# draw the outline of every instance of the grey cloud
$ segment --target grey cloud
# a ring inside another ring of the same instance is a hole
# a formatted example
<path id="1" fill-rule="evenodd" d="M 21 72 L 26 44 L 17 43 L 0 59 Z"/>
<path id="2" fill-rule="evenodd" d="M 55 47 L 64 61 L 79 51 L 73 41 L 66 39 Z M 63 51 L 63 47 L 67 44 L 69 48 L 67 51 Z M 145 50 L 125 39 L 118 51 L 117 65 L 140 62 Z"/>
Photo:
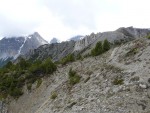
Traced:
<path id="1" fill-rule="evenodd" d="M 9 37 L 12 36 L 16 36 L 25 35 L 29 33 L 34 32 L 34 27 L 35 29 L 37 25 L 35 23 L 29 22 L 18 22 L 17 20 L 15 21 L 10 20 L 12 19 L 5 18 L 1 16 L 0 21 L 0 35 L 3 36 Z"/>
<path id="2" fill-rule="evenodd" d="M 91 29 L 91 28 L 95 28 L 96 27 L 95 18 L 96 7 L 94 6 L 97 6 L 93 3 L 95 3 L 94 1 L 96 0 L 89 1 L 91 0 L 82 0 L 84 1 L 80 0 L 46 0 L 45 5 L 49 6 L 48 7 L 55 15 L 60 17 L 66 25 L 70 25 L 69 26 L 74 28 L 78 28 L 82 26 L 87 27 Z"/>

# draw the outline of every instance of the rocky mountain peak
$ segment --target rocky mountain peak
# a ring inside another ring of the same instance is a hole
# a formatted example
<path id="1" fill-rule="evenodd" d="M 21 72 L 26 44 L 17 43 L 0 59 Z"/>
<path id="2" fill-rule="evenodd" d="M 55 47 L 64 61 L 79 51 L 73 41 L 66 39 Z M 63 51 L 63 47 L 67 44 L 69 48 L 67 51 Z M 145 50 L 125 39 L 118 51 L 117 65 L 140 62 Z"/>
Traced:
<path id="1" fill-rule="evenodd" d="M 61 42 L 58 40 L 60 39 L 58 39 L 54 37 L 54 38 L 51 39 L 50 44 L 57 43 Z"/>
<path id="2" fill-rule="evenodd" d="M 23 55 L 27 53 L 29 50 L 38 48 L 40 46 L 46 44 L 48 44 L 48 42 L 43 39 L 39 34 L 38 32 L 34 32 L 33 34 L 27 36 L 13 37 L 6 38 L 6 37 L 0 40 L 0 61 L 3 62 L 1 61 L 5 61 L 9 58 L 16 59 L 19 55 Z M 1 64 L 5 64 L 4 63 L 0 63 L 0 65 L 1 67 Z"/>
<path id="3" fill-rule="evenodd" d="M 48 44 L 48 42 L 42 38 L 38 32 L 33 32 L 35 33 L 28 35 L 30 36 L 27 36 L 28 39 L 38 41 L 36 42 L 43 44 L 41 45 L 46 44 Z"/>

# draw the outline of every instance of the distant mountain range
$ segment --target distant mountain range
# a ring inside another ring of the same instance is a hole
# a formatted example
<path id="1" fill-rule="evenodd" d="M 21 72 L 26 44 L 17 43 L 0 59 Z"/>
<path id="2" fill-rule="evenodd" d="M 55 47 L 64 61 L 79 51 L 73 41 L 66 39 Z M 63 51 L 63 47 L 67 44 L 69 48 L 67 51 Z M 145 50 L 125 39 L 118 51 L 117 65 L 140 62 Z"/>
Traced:
<path id="1" fill-rule="evenodd" d="M 10 60 L 12 59 L 16 59 L 19 55 L 23 55 L 27 53 L 29 50 L 34 49 L 35 49 L 40 46 L 46 44 L 48 44 L 48 42 L 43 39 L 37 32 L 36 32 L 32 34 L 27 36 L 13 37 L 6 37 L 0 40 L 0 66 L 4 65 L 5 64 Z"/>
<path id="2" fill-rule="evenodd" d="M 53 61 L 57 61 L 71 53 L 82 53 L 82 55 L 85 55 L 89 53 L 90 49 L 91 49 L 95 46 L 98 41 L 102 41 L 105 39 L 112 43 L 119 42 L 125 42 L 138 38 L 144 37 L 150 34 L 150 30 L 148 29 L 144 29 L 129 27 L 125 28 L 123 27 L 114 31 L 104 32 L 95 34 L 93 33 L 89 35 L 84 36 L 80 35 L 75 36 L 71 38 L 64 42 L 59 43 L 61 42 L 56 38 L 53 38 L 50 42 L 50 44 L 46 41 L 36 32 L 32 34 L 25 37 L 16 37 L 4 38 L 0 40 L 0 66 L 4 65 L 5 64 L 11 59 L 15 59 L 20 55 L 26 59 L 31 59 L 33 60 L 40 59 L 42 60 L 48 57 L 50 57 Z"/>
<path id="3" fill-rule="evenodd" d="M 79 53 L 84 56 L 85 55 L 90 54 L 91 49 L 95 46 L 98 41 L 102 41 L 106 39 L 111 43 L 118 43 L 127 42 L 135 39 L 138 38 L 144 37 L 150 34 L 150 30 L 148 29 L 144 29 L 129 27 L 125 28 L 123 27 L 113 31 L 98 33 L 97 34 L 91 33 L 90 35 L 86 35 L 85 37 L 79 35 L 71 38 L 67 41 L 59 43 L 55 43 L 41 46 L 40 47 L 29 52 L 23 56 L 26 59 L 36 60 L 37 59 L 43 60 L 49 57 L 54 61 L 58 61 L 69 54 L 73 53 L 77 54 Z"/>
<path id="4" fill-rule="evenodd" d="M 76 41 L 80 40 L 84 38 L 85 37 L 81 35 L 77 35 L 75 36 L 70 38 L 66 41 L 72 41 L 70 40 L 75 41 Z M 59 43 L 61 42 L 59 39 L 54 37 L 54 38 L 51 39 L 50 44 Z"/>

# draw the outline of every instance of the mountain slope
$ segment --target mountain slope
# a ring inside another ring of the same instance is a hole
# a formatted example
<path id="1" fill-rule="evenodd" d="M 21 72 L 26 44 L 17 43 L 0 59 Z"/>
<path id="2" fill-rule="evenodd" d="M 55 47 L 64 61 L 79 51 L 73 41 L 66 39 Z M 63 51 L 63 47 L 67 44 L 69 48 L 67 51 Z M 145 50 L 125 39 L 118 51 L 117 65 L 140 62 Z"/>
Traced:
<path id="1" fill-rule="evenodd" d="M 35 81 L 28 89 L 29 86 L 25 84 L 23 88 L 24 94 L 17 99 L 18 100 L 8 97 L 8 104 L 4 104 L 0 105 L 0 111 L 8 111 L 8 113 L 95 113 L 149 113 L 150 111 L 150 78 L 149 74 L 150 62 L 149 58 L 150 52 L 150 39 L 146 38 L 150 32 L 148 29 L 139 29 L 130 27 L 128 28 L 120 28 L 115 31 L 93 34 L 86 36 L 83 40 L 75 42 L 73 41 L 64 42 L 59 44 L 47 44 L 40 47 L 25 54 L 24 58 L 33 60 L 40 59 L 43 61 L 48 57 L 51 57 L 54 61 L 62 58 L 68 54 L 75 52 L 79 52 L 83 55 L 90 52 L 90 51 L 95 45 L 99 41 L 103 41 L 106 37 L 112 43 L 114 43 L 113 47 L 108 51 L 101 55 L 94 57 L 90 56 L 86 58 L 64 65 L 58 64 L 57 69 L 53 74 L 40 75 L 39 72 L 37 76 L 42 76 L 42 81 L 39 86 L 39 81 Z M 81 78 L 76 84 L 71 85 L 71 80 L 75 80 L 79 78 L 72 78 L 69 76 L 71 68 Z M 24 76 L 29 78 L 34 76 L 27 72 L 25 69 L 19 78 Z M 79 46 L 78 50 L 75 50 L 76 44 Z M 11 77 L 9 72 L 4 74 Z M 117 42 L 121 42 L 120 46 Z M 8 106 L 6 108 L 2 105 Z M 3 110 L 4 107 L 6 110 Z"/>
<path id="2" fill-rule="evenodd" d="M 9 106 L 9 110 L 13 113 L 94 113 L 92 112 L 101 113 L 138 113 L 136 112 L 143 113 L 149 113 L 150 107 L 150 92 L 149 85 L 150 87 L 149 77 L 150 79 L 149 73 L 150 61 L 148 56 L 150 55 L 150 45 L 149 47 L 150 40 L 143 38 L 139 38 L 141 39 L 136 39 L 132 41 L 121 45 L 110 50 L 102 55 L 95 57 L 91 57 L 81 60 L 69 64 L 64 66 L 60 66 L 54 74 L 47 78 L 43 78 L 43 82 L 39 88 L 36 88 L 36 82 L 32 87 L 32 91 L 27 91 L 26 87 L 24 88 L 25 94 L 16 101 L 16 100 L 11 101 Z M 80 82 L 72 86 L 69 85 L 69 80 L 68 75 L 70 68 L 76 71 L 81 78 Z M 50 98 L 54 91 L 57 95 L 55 99 Z"/>
<path id="3" fill-rule="evenodd" d="M 68 42 L 57 43 L 44 45 L 39 47 L 40 48 L 38 48 L 30 51 L 26 54 L 22 56 L 26 59 L 29 59 L 34 60 L 38 59 L 42 60 L 47 58 L 48 57 L 52 58 L 53 61 L 58 61 L 60 59 L 73 52 L 74 47 L 75 43 L 74 41 L 66 41 Z"/>

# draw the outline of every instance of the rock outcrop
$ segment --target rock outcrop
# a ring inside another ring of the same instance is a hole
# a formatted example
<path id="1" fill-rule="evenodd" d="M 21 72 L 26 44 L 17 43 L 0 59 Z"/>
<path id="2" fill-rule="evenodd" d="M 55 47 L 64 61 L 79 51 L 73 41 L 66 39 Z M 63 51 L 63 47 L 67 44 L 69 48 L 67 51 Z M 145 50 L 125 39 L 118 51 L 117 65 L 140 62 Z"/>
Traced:
<path id="1" fill-rule="evenodd" d="M 53 61 L 57 61 L 69 54 L 73 52 L 74 47 L 75 43 L 74 41 L 68 41 L 60 43 L 49 44 L 43 45 L 36 49 L 29 51 L 26 55 L 22 56 L 26 59 L 29 59 L 34 60 L 38 59 L 42 60 L 48 57 L 50 57 Z"/>
<path id="2" fill-rule="evenodd" d="M 84 37 L 84 39 L 77 41 L 75 45 L 74 51 L 78 51 L 82 50 L 86 48 L 90 45 L 95 45 L 97 41 L 101 41 L 105 39 L 108 39 L 109 42 L 114 43 L 114 41 L 127 41 L 132 40 L 138 38 L 144 37 L 150 34 L 150 30 L 148 29 L 142 29 L 130 27 L 125 28 L 123 27 L 121 28 L 120 28 L 115 31 L 106 32 L 94 34 L 93 32 L 91 35 L 87 36 Z"/>

